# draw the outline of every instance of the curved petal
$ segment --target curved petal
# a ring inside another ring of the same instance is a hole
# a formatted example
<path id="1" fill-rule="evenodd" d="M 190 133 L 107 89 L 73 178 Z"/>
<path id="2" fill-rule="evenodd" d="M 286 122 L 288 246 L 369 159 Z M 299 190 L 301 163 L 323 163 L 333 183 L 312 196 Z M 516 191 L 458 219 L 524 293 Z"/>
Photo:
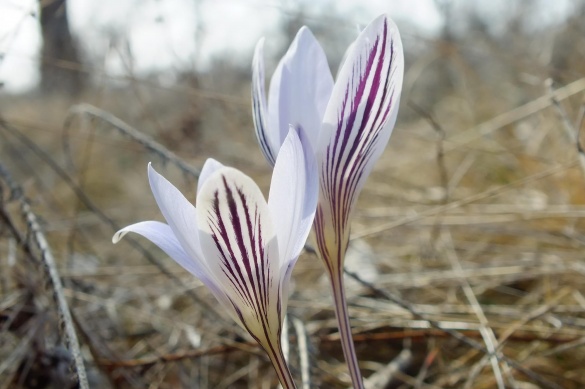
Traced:
<path id="1" fill-rule="evenodd" d="M 129 232 L 133 232 L 139 234 L 148 239 L 156 245 L 185 269 L 198 278 L 203 281 L 208 278 L 198 262 L 200 259 L 195 260 L 188 256 L 175 236 L 171 228 L 166 224 L 155 221 L 144 221 L 127 226 L 117 232 L 112 239 L 113 243 L 117 243 Z"/>
<path id="2" fill-rule="evenodd" d="M 275 226 L 277 234 L 280 254 L 281 268 L 292 266 L 298 257 L 306 241 L 312 225 L 317 203 L 318 187 L 318 177 L 316 173 L 316 165 L 314 156 L 307 144 L 308 140 L 301 134 L 301 139 L 292 127 L 279 152 L 273 172 L 268 203 L 273 219 L 278 221 Z"/>
<path id="3" fill-rule="evenodd" d="M 208 158 L 204 164 L 198 179 L 197 189 L 197 193 L 199 192 L 204 183 L 210 175 L 221 168 L 225 166 L 213 158 Z"/>
<path id="4" fill-rule="evenodd" d="M 401 40 L 397 27 L 387 16 L 382 15 L 365 28 L 356 40 L 352 51 L 344 62 L 327 108 L 321 130 L 318 149 L 318 157 L 321 191 L 315 226 L 319 236 L 319 229 L 330 229 L 330 234 L 338 239 L 339 249 L 344 251 L 345 243 L 339 242 L 347 239 L 349 218 L 358 196 L 374 164 L 386 146 L 396 119 L 402 85 L 404 62 Z M 316 238 L 330 240 L 321 231 L 321 236 Z"/>
<path id="5" fill-rule="evenodd" d="M 267 106 L 265 94 L 265 78 L 263 56 L 264 39 L 262 38 L 257 44 L 255 50 L 253 60 L 252 93 L 253 120 L 254 122 L 256 135 L 262 151 L 268 161 L 272 166 L 275 163 L 279 140 L 277 128 L 269 126 L 269 121 L 267 115 Z"/>
<path id="6" fill-rule="evenodd" d="M 208 273 L 206 262 L 201 250 L 198 233 L 196 210 L 194 206 L 183 196 L 179 190 L 175 187 L 161 175 L 157 173 L 149 162 L 148 169 L 148 175 L 151 188 L 156 201 L 163 215 L 176 238 L 187 254 L 190 257 L 200 262 L 202 271 Z"/>
<path id="7" fill-rule="evenodd" d="M 333 79 L 323 50 L 311 32 L 307 27 L 302 27 L 297 34 L 290 47 L 278 65 L 272 78 L 269 93 L 268 111 L 270 119 L 269 123 L 271 130 L 278 132 L 278 149 L 288 134 L 290 125 L 305 132 L 313 150 L 315 150 L 322 121 L 333 87 Z"/>
<path id="8" fill-rule="evenodd" d="M 290 279 L 293 268 L 307 240 L 314 219 L 318 195 L 318 177 L 314 155 L 303 132 L 299 136 L 292 127 L 279 152 L 272 176 L 268 204 L 274 220 L 279 220 L 275 225 L 278 240 L 280 255 L 280 273 L 282 285 L 282 294 L 283 306 L 287 307 Z"/>
<path id="9" fill-rule="evenodd" d="M 262 344 L 266 346 L 266 340 L 274 341 L 273 337 L 278 338 L 282 318 L 279 273 L 278 244 L 269 209 L 259 188 L 250 178 L 233 168 L 221 168 L 211 175 L 206 181 L 197 196 L 197 219 L 199 227 L 202 249 L 207 259 L 210 270 L 230 301 L 232 316 Z"/>

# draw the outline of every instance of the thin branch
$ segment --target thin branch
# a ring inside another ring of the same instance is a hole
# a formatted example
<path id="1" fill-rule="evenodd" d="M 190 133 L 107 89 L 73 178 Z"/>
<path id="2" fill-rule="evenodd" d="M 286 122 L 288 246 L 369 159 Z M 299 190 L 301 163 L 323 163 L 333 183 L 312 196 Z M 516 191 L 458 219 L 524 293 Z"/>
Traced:
<path id="1" fill-rule="evenodd" d="M 88 381 L 76 331 L 68 304 L 63 292 L 63 286 L 57 270 L 56 263 L 44 234 L 41 229 L 36 216 L 32 211 L 21 189 L 17 191 L 17 199 L 20 203 L 22 215 L 26 222 L 30 231 L 32 232 L 31 236 L 37 247 L 40 251 L 40 256 L 51 283 L 60 316 L 63 323 L 67 343 L 72 353 L 80 389 L 89 389 Z M 18 184 L 12 179 L 11 175 L 5 167 L 0 162 L 0 175 L 5 182 L 12 188 L 19 188 Z"/>
<path id="2" fill-rule="evenodd" d="M 421 212 L 405 217 L 399 220 L 394 221 L 353 233 L 350 240 L 373 236 L 396 227 L 412 223 L 434 215 L 488 198 L 502 193 L 510 189 L 524 185 L 558 173 L 576 165 L 578 161 L 573 161 L 567 164 L 554 166 L 552 167 L 511 183 L 495 187 L 474 195 L 439 206 L 425 210 Z"/>
<path id="3" fill-rule="evenodd" d="M 476 126 L 458 134 L 446 140 L 450 145 L 444 149 L 448 152 L 468 144 L 477 138 L 488 135 L 498 130 L 516 122 L 526 118 L 546 108 L 552 104 L 551 96 L 555 98 L 559 101 L 563 100 L 573 95 L 583 92 L 585 89 L 585 76 L 569 84 L 555 90 L 549 95 L 542 96 L 523 105 L 488 120 Z"/>
<path id="4" fill-rule="evenodd" d="M 195 178 L 199 178 L 200 170 L 193 167 L 182 160 L 182 159 L 162 145 L 155 141 L 150 137 L 131 126 L 112 114 L 89 104 L 80 104 L 71 107 L 68 115 L 65 120 L 64 127 L 64 131 L 67 135 L 68 130 L 71 126 L 73 117 L 77 115 L 83 116 L 87 115 L 91 117 L 99 119 L 107 123 L 124 135 L 136 141 L 147 150 L 155 154 L 165 161 L 173 164 L 179 168 L 182 172 Z"/>
<path id="5" fill-rule="evenodd" d="M 446 133 L 442 127 L 431 113 L 427 111 L 412 101 L 408 101 L 408 106 L 421 116 L 426 119 L 433 128 L 439 137 L 436 143 L 436 152 L 437 164 L 439 171 L 439 176 L 441 185 L 445 190 L 445 194 L 442 203 L 444 204 L 448 202 L 450 197 L 449 188 L 449 181 L 445 158 L 444 142 L 446 138 Z"/>
<path id="6" fill-rule="evenodd" d="M 583 119 L 583 114 L 580 115 L 582 119 L 578 119 L 579 127 L 575 127 L 570 119 L 568 114 L 560 103 L 552 88 L 552 80 L 548 79 L 547 81 L 551 102 L 557 113 L 565 131 L 565 135 L 571 143 L 575 144 L 578 155 L 579 163 L 583 174 L 585 177 L 585 151 L 584 151 L 579 138 L 580 132 L 580 125 Z"/>
<path id="7" fill-rule="evenodd" d="M 577 149 L 579 157 L 579 161 L 583 171 L 585 172 L 585 149 L 581 141 L 581 134 L 585 124 L 585 100 L 581 105 L 579 111 L 576 123 L 576 141 Z"/>
<path id="8" fill-rule="evenodd" d="M 123 228 L 102 211 L 86 194 L 63 168 L 56 163 L 54 159 L 38 146 L 28 137 L 1 119 L 0 120 L 0 127 L 4 129 L 29 148 L 51 168 L 69 187 L 80 202 L 89 210 L 93 213 L 105 224 L 110 227 L 113 233 Z M 140 252 L 149 262 L 155 266 L 166 276 L 175 282 L 183 288 L 192 300 L 204 307 L 206 311 L 212 312 L 220 321 L 225 321 L 221 315 L 219 315 L 215 309 L 200 298 L 190 289 L 185 284 L 182 279 L 171 272 L 148 250 L 137 240 L 128 235 L 124 240 L 133 248 Z M 195 174 L 196 169 L 190 167 L 189 174 Z"/>
<path id="9" fill-rule="evenodd" d="M 302 321 L 296 317 L 292 317 L 293 324 L 297 338 L 298 351 L 299 355 L 301 376 L 301 389 L 311 389 L 310 363 L 309 350 L 308 344 L 308 340 L 305 327 Z"/>
<path id="10" fill-rule="evenodd" d="M 449 177 L 445 160 L 444 143 L 446 137 L 446 133 L 438 122 L 431 113 L 425 110 L 417 104 L 412 101 L 409 101 L 409 106 L 417 113 L 428 121 L 438 135 L 438 138 L 436 142 L 436 153 L 437 165 L 439 172 L 439 177 L 441 186 L 444 190 L 444 194 L 441 198 L 440 204 L 444 205 L 448 203 L 450 198 Z M 430 238 L 431 246 L 434 247 L 439 237 L 442 223 L 443 222 L 442 213 L 437 213 L 435 216 L 433 226 L 430 233 Z"/>
<path id="11" fill-rule="evenodd" d="M 412 360 L 413 355 L 412 350 L 408 347 L 406 347 L 388 364 L 384 366 L 365 380 L 364 384 L 367 389 L 375 389 L 386 388 L 398 371 L 402 371 Z"/>
<path id="12" fill-rule="evenodd" d="M 382 290 L 376 287 L 372 284 L 362 279 L 356 274 L 349 271 L 345 270 L 346 274 L 364 286 L 369 288 L 375 294 L 396 304 L 409 312 L 415 317 L 428 323 L 433 327 L 443 331 L 463 343 L 471 347 L 488 355 L 492 354 L 480 343 L 462 334 L 457 331 L 445 328 L 437 321 L 429 319 L 410 304 L 401 298 L 386 290 Z M 507 362 L 510 366 L 541 385 L 543 388 L 556 389 L 563 389 L 555 383 L 548 380 L 536 373 L 526 368 L 514 360 L 504 355 L 500 355 L 494 354 L 498 360 Z"/>
<path id="13" fill-rule="evenodd" d="M 241 351 L 245 348 L 245 351 L 259 356 L 263 355 L 256 341 L 242 342 L 231 345 L 220 345 L 204 349 L 192 349 L 181 352 L 160 355 L 153 357 L 146 357 L 141 359 L 121 360 L 115 360 L 101 359 L 96 362 L 104 368 L 135 367 L 145 368 L 163 362 L 175 362 L 187 359 L 196 359 L 205 356 L 230 353 L 232 352 Z"/>
<path id="14" fill-rule="evenodd" d="M 451 236 L 445 231 L 443 240 L 446 242 L 447 250 L 447 257 L 453 269 L 457 274 L 464 293 L 474 313 L 479 321 L 481 334 L 490 356 L 484 360 L 490 362 L 492 367 L 498 388 L 505 389 L 504 379 L 499 364 L 497 356 L 502 354 L 498 352 L 499 345 L 493 330 L 490 326 L 487 318 L 468 281 L 463 274 L 463 269 L 454 248 Z M 486 362 L 483 360 L 476 364 L 476 368 L 471 371 L 464 388 L 469 389 Z M 511 383 L 516 387 L 514 381 Z M 508 374 L 509 378 L 513 375 Z"/>

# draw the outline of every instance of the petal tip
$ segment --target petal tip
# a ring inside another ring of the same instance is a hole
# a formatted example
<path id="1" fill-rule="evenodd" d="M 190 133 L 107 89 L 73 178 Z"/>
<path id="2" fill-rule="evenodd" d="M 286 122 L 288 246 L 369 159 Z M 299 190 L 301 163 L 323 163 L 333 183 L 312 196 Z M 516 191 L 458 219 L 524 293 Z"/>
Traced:
<path id="1" fill-rule="evenodd" d="M 150 180 L 152 175 L 153 176 L 154 174 L 158 174 L 152 165 L 152 162 L 148 162 L 147 169 L 147 176 L 148 176 Z"/>
<path id="2" fill-rule="evenodd" d="M 115 244 L 119 242 L 127 233 L 129 231 L 121 230 L 120 230 L 113 235 L 112 239 L 112 243 Z"/>
<path id="3" fill-rule="evenodd" d="M 265 37 L 261 37 L 256 44 L 254 52 L 254 55 L 253 62 L 257 62 L 263 55 L 264 46 L 265 42 Z"/>
<path id="4" fill-rule="evenodd" d="M 312 31 L 305 25 L 303 25 L 299 30 L 297 34 L 299 35 L 303 34 L 307 34 L 308 33 L 312 35 Z"/>

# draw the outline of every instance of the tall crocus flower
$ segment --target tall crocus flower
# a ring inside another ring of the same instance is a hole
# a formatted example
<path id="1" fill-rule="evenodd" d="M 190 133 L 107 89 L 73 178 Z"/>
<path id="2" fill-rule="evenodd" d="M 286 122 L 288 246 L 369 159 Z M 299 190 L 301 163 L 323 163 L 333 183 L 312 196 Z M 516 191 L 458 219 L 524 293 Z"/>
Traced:
<path id="1" fill-rule="evenodd" d="M 288 287 L 292 269 L 304 245 L 314 219 L 318 189 L 314 157 L 307 149 L 295 131 L 291 131 L 285 139 L 275 162 L 268 202 L 254 181 L 236 169 L 226 167 L 211 159 L 206 162 L 200 176 L 195 208 L 176 188 L 149 165 L 148 174 L 151 190 L 167 224 L 155 221 L 145 221 L 125 227 L 114 235 L 113 242 L 118 242 L 127 232 L 135 232 L 147 238 L 206 285 L 238 324 L 247 331 L 262 347 L 268 355 L 284 388 L 294 388 L 295 384 L 283 357 L 280 336 L 288 298 Z"/>
<path id="2" fill-rule="evenodd" d="M 268 104 L 264 92 L 264 71 L 262 61 L 262 41 L 257 45 L 253 68 L 253 109 L 257 136 L 266 157 L 271 163 L 277 154 L 282 134 L 289 125 L 306 134 L 317 160 L 320 192 L 317 211 L 314 224 L 318 249 L 327 269 L 331 283 L 342 344 L 354 387 L 362 389 L 363 385 L 352 340 L 343 281 L 343 262 L 349 239 L 350 222 L 358 196 L 370 172 L 386 146 L 396 121 L 404 71 L 404 62 L 402 45 L 397 27 L 387 16 L 381 15 L 364 29 L 350 48 L 334 84 L 322 49 L 306 26 L 301 29 L 277 68 L 271 82 Z"/>

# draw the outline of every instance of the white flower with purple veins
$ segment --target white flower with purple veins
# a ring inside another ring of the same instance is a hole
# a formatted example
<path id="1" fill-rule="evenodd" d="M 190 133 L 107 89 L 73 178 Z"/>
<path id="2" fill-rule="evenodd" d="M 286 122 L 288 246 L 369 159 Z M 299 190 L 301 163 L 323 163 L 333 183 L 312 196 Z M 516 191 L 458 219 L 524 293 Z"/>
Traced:
<path id="1" fill-rule="evenodd" d="M 284 388 L 296 387 L 282 355 L 280 335 L 287 304 L 289 281 L 293 267 L 305 243 L 314 218 L 318 189 L 314 158 L 295 131 L 290 131 L 283 143 L 275 163 L 268 201 L 265 200 L 260 190 L 253 180 L 236 169 L 225 167 L 215 160 L 209 159 L 204 165 L 199 180 L 195 208 L 176 188 L 149 165 L 148 176 L 153 194 L 167 224 L 155 221 L 146 221 L 127 226 L 114 235 L 113 242 L 117 242 L 128 232 L 138 233 L 150 240 L 206 285 L 239 325 L 246 329 L 268 354 Z"/>
<path id="2" fill-rule="evenodd" d="M 367 178 L 386 146 L 396 121 L 403 79 L 404 61 L 401 39 L 397 27 L 386 15 L 382 15 L 369 24 L 353 43 L 334 83 L 323 50 L 307 27 L 301 28 L 287 52 L 278 65 L 272 78 L 267 103 L 264 88 L 264 70 L 262 58 L 263 40 L 257 45 L 253 65 L 253 89 L 252 93 L 254 120 L 257 137 L 266 158 L 272 165 L 277 158 L 279 148 L 290 125 L 306 136 L 316 157 L 320 188 L 318 206 L 314 224 L 318 249 L 329 273 L 334 295 L 343 348 L 355 388 L 363 387 L 349 327 L 343 284 L 343 262 L 349 239 L 350 220 L 359 194 Z"/>

